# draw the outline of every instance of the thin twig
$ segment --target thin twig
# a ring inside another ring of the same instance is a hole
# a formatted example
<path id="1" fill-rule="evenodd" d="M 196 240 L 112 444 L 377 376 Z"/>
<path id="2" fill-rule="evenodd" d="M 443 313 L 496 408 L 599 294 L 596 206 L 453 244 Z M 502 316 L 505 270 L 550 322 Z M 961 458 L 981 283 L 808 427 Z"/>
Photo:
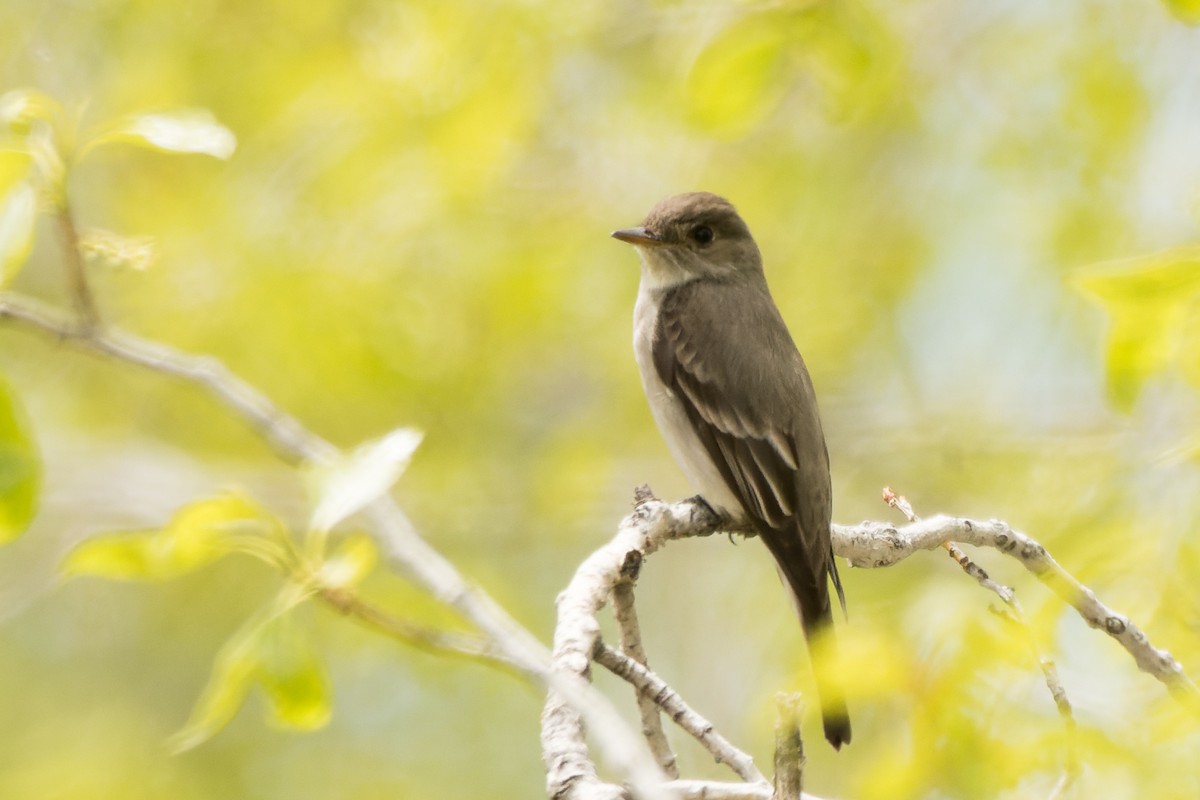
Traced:
<path id="1" fill-rule="evenodd" d="M 488 666 L 497 667 L 528 677 L 520 665 L 500 651 L 488 640 L 477 635 L 447 631 L 401 619 L 363 600 L 352 591 L 318 586 L 316 595 L 338 612 L 356 619 L 375 630 L 415 648 L 437 655 L 462 658 Z"/>
<path id="2" fill-rule="evenodd" d="M 99 323 L 99 316 L 87 276 L 86 265 L 80 243 L 79 233 L 75 224 L 72 211 L 64 189 L 59 199 L 59 207 L 55 216 L 63 249 L 64 259 L 70 290 L 84 330 L 94 329 Z"/>
<path id="3" fill-rule="evenodd" d="M 641 696 L 649 698 L 681 728 L 695 738 L 713 757 L 716 762 L 726 764 L 742 779 L 749 782 L 766 782 L 765 776 L 758 770 L 750 756 L 737 748 L 720 734 L 709 721 L 692 709 L 663 679 L 629 656 L 598 641 L 594 654 L 594 661 L 634 686 Z"/>
<path id="4" fill-rule="evenodd" d="M 636 551 L 630 554 L 623 571 L 623 579 L 617 582 L 612 591 L 613 614 L 617 625 L 620 648 L 625 655 L 648 669 L 649 664 L 642 640 L 634 599 L 634 588 L 641 561 Z M 636 696 L 642 730 L 652 753 L 666 775 L 671 778 L 679 778 L 677 760 L 664 731 L 658 707 L 651 696 L 638 689 Z"/>

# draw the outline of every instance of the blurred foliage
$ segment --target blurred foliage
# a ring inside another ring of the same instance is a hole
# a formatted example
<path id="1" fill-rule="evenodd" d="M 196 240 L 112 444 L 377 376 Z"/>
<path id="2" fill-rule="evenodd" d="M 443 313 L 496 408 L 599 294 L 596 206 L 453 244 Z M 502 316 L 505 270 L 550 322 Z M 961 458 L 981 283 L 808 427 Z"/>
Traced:
<path id="1" fill-rule="evenodd" d="M 407 470 L 398 493 L 424 534 L 546 640 L 553 626 L 553 598 L 580 559 L 613 531 L 634 486 L 647 480 L 666 498 L 688 494 L 647 414 L 628 345 L 637 262 L 605 238 L 672 192 L 710 188 L 737 202 L 763 249 L 773 292 L 815 375 L 830 443 L 839 520 L 882 516 L 881 485 L 906 493 L 920 512 L 1002 517 L 1043 541 L 1058 560 L 1188 665 L 1199 662 L 1200 372 L 1199 148 L 1200 10 L 1194 1 L 994 4 L 978 0 L 555 4 L 360 0 L 153 3 L 143 0 L 0 1 L 0 286 L 71 307 L 55 214 L 71 204 L 102 317 L 145 336 L 216 357 L 350 453 L 333 471 L 298 474 L 273 462 L 264 444 L 192 388 L 0 327 L 0 540 L 24 535 L 0 552 L 0 679 L 6 687 L 0 797 L 531 797 L 541 792 L 536 695 L 507 676 L 403 649 L 307 600 L 323 589 L 350 590 L 411 621 L 454 628 L 454 614 L 378 569 L 368 540 L 325 535 Z M 930 554 L 888 570 L 844 575 L 851 616 L 839 633 L 842 666 L 854 680 L 855 744 L 835 757 L 808 719 L 808 788 L 822 795 L 891 798 L 1047 797 L 1068 747 L 1034 657 L 949 559 Z M 710 541 L 677 544 L 648 564 L 639 593 L 651 662 L 726 734 L 769 764 L 774 692 L 809 685 L 798 628 L 761 548 Z M 1128 657 L 1005 559 L 981 554 L 985 567 L 1020 592 L 1041 651 L 1054 657 L 1079 720 L 1080 798 L 1196 797 L 1200 730 Z M 687 774 L 721 776 L 705 755 L 676 738 Z M 245 703 L 305 737 L 265 729 Z"/>
<path id="2" fill-rule="evenodd" d="M 0 544 L 22 534 L 35 514 L 40 486 L 41 466 L 25 413 L 7 383 L 0 382 Z"/>
<path id="3" fill-rule="evenodd" d="M 1145 379 L 1173 368 L 1196 389 L 1200 391 L 1200 247 L 1190 246 L 1160 254 L 1090 269 L 1078 275 L 1077 283 L 1102 303 L 1112 318 L 1107 355 L 1107 372 L 1114 401 L 1123 410 L 1130 410 Z"/>

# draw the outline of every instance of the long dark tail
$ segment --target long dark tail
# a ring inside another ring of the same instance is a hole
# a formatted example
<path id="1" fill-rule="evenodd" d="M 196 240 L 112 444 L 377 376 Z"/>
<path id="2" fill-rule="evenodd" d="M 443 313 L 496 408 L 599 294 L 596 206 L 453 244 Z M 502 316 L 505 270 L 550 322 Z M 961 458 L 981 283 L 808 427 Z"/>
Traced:
<path id="1" fill-rule="evenodd" d="M 810 658 L 814 646 L 820 647 L 821 655 L 820 659 L 813 658 L 814 675 L 820 700 L 825 737 L 835 749 L 850 743 L 852 730 L 842 684 L 826 665 L 832 663 L 836 655 L 836 648 L 830 603 L 826 592 L 823 610 L 810 618 L 801 605 L 801 619 L 804 632 L 810 648 Z"/>
<path id="2" fill-rule="evenodd" d="M 827 572 L 833 579 L 844 608 L 841 587 L 831 551 L 818 571 L 809 561 L 817 554 L 806 553 L 796 546 L 800 541 L 778 531 L 768 529 L 760 532 L 763 539 L 775 557 L 781 573 L 788 585 L 797 605 L 804 634 L 809 646 L 821 707 L 825 737 L 836 750 L 851 742 L 851 726 L 844 694 L 841 683 L 828 665 L 834 663 L 836 647 Z M 821 658 L 814 658 L 813 647 L 821 650 Z"/>

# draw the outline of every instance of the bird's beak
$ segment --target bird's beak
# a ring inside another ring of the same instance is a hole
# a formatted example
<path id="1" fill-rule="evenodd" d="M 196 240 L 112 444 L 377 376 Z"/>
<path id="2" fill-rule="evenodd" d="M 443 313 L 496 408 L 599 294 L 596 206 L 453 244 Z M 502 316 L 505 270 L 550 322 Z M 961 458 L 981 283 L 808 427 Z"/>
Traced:
<path id="1" fill-rule="evenodd" d="M 662 246 L 665 244 L 657 235 L 649 231 L 644 227 L 637 227 L 635 228 L 625 229 L 614 231 L 611 235 L 612 237 L 635 246 L 649 246 L 653 247 Z"/>

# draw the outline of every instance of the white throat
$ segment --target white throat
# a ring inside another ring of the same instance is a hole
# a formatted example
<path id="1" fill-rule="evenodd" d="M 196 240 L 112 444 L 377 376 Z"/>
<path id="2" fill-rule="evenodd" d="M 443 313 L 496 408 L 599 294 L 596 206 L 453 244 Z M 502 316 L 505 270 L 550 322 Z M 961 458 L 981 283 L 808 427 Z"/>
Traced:
<path id="1" fill-rule="evenodd" d="M 674 248 L 640 246 L 636 248 L 641 262 L 641 289 L 664 289 L 684 282 L 693 276 L 680 262 L 679 256 Z"/>

